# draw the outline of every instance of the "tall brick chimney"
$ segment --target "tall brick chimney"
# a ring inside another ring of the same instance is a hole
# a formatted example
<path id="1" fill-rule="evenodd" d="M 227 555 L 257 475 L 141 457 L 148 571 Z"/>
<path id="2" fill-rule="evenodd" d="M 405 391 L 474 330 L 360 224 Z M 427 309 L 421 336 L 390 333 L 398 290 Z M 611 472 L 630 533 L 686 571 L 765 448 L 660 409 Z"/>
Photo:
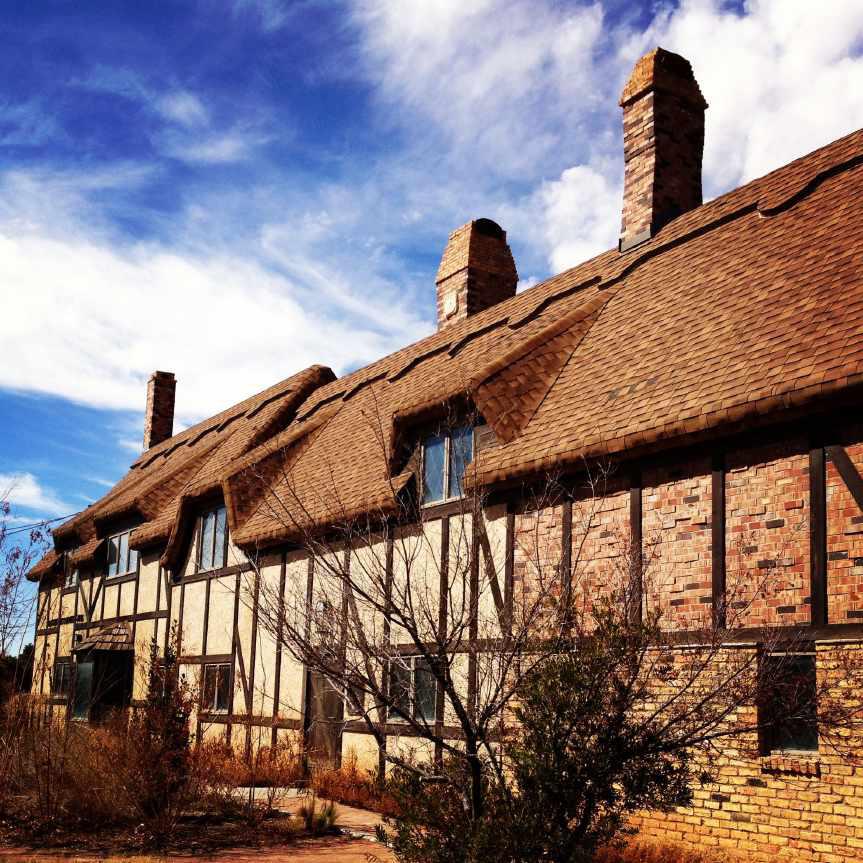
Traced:
<path id="1" fill-rule="evenodd" d="M 702 204 L 702 162 L 706 103 L 695 79 L 689 62 L 680 56 L 657 47 L 637 62 L 621 96 L 620 104 L 623 109 L 625 175 L 620 250 L 625 251 L 651 237 L 675 217 Z"/>
<path id="2" fill-rule="evenodd" d="M 445 248 L 436 277 L 438 331 L 515 295 L 518 276 L 511 251 L 506 241 L 506 233 L 496 222 L 483 218 L 470 222 L 453 231 Z"/>
<path id="3" fill-rule="evenodd" d="M 143 445 L 145 451 L 167 439 L 173 435 L 173 428 L 176 382 L 174 374 L 170 372 L 160 371 L 155 371 L 151 376 L 148 382 Z"/>

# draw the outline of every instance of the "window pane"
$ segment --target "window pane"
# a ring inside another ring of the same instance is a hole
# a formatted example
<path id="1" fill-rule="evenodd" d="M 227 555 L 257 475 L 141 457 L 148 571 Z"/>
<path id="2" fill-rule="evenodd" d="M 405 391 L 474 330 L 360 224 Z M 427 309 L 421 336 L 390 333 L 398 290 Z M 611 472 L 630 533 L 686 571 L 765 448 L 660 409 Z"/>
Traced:
<path id="1" fill-rule="evenodd" d="M 445 439 L 441 436 L 435 435 L 425 439 L 423 454 L 423 501 L 427 503 L 443 500 L 444 496 L 444 481 Z"/>
<path id="2" fill-rule="evenodd" d="M 122 574 L 129 571 L 128 564 L 128 533 L 124 533 L 119 536 L 118 555 L 118 574 Z"/>
<path id="3" fill-rule="evenodd" d="M 202 531 L 201 552 L 199 564 L 199 568 L 205 570 L 211 569 L 213 565 L 214 533 L 215 523 L 214 512 L 210 512 L 205 515 L 202 520 Z"/>
<path id="4" fill-rule="evenodd" d="M 87 719 L 89 715 L 92 694 L 93 674 L 93 661 L 77 662 L 75 685 L 75 689 L 73 709 L 73 717 L 77 719 Z"/>
<path id="5" fill-rule="evenodd" d="M 818 751 L 815 657 L 810 655 L 765 657 L 762 666 L 764 692 L 762 694 L 759 716 L 767 752 L 787 750 Z"/>
<path id="6" fill-rule="evenodd" d="M 216 693 L 217 667 L 214 665 L 204 665 L 202 702 L 204 710 L 213 710 L 215 705 Z"/>
<path id="7" fill-rule="evenodd" d="M 410 703 L 411 675 L 409 666 L 410 660 L 406 661 L 408 665 L 403 664 L 405 660 L 391 662 L 390 667 L 389 692 L 392 706 L 390 716 L 400 717 L 395 708 L 399 709 L 404 716 L 410 716 Z"/>
<path id="8" fill-rule="evenodd" d="M 449 497 L 460 497 L 463 492 L 463 479 L 465 468 L 472 460 L 473 452 L 473 431 L 471 427 L 464 427 L 453 430 L 451 437 L 449 480 Z"/>
<path id="9" fill-rule="evenodd" d="M 223 568 L 226 564 L 226 509 L 222 507 L 215 512 L 215 529 L 214 568 Z"/>
<path id="10" fill-rule="evenodd" d="M 436 705 L 437 683 L 428 661 L 423 658 L 416 658 L 415 663 L 415 716 L 428 722 L 433 722 L 436 715 Z"/>
<path id="11" fill-rule="evenodd" d="M 117 574 L 118 570 L 118 558 L 119 554 L 118 541 L 118 537 L 112 537 L 108 539 L 107 552 L 107 560 L 108 564 L 107 573 L 109 577 Z"/>
<path id="12" fill-rule="evenodd" d="M 226 664 L 218 665 L 218 683 L 216 695 L 216 702 L 215 709 L 219 711 L 226 711 L 229 709 L 230 697 L 230 666 Z"/>
<path id="13" fill-rule="evenodd" d="M 137 572 L 138 568 L 138 551 L 130 548 L 129 551 L 129 572 Z"/>

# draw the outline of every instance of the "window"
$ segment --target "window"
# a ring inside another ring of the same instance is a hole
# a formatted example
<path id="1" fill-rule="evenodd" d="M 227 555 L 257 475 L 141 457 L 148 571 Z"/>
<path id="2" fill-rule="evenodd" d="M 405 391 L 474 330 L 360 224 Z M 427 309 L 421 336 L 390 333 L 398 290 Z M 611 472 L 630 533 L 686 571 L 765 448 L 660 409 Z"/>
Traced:
<path id="1" fill-rule="evenodd" d="M 58 660 L 53 664 L 51 683 L 51 689 L 52 695 L 66 697 L 70 694 L 71 689 L 72 671 L 71 660 Z"/>
<path id="2" fill-rule="evenodd" d="M 137 572 L 138 566 L 138 552 L 129 546 L 130 530 L 107 538 L 107 573 L 108 577 L 120 576 Z"/>
<path id="3" fill-rule="evenodd" d="M 786 751 L 818 751 L 816 676 L 815 657 L 813 653 L 770 653 L 761 657 L 760 671 L 761 675 L 758 720 L 763 754 Z"/>
<path id="4" fill-rule="evenodd" d="M 64 588 L 69 589 L 77 586 L 79 582 L 79 571 L 76 567 L 67 569 L 64 584 Z"/>
<path id="5" fill-rule="evenodd" d="M 223 568 L 226 566 L 228 533 L 226 518 L 226 510 L 223 505 L 202 514 L 200 520 L 200 540 L 198 548 L 198 554 L 197 567 L 198 571 L 204 571 Z"/>
<path id="6" fill-rule="evenodd" d="M 473 459 L 473 427 L 463 426 L 447 432 L 443 432 L 427 437 L 423 444 L 423 503 L 430 504 L 461 497 L 463 493 L 463 478 L 465 469 Z"/>
<path id="7" fill-rule="evenodd" d="M 399 662 L 390 663 L 390 697 L 392 701 L 391 718 L 402 718 L 406 715 L 425 722 L 434 722 L 436 718 L 437 698 L 437 681 L 429 660 L 423 657 L 403 657 Z"/>
<path id="8" fill-rule="evenodd" d="M 204 664 L 203 669 L 202 710 L 209 712 L 225 712 L 229 711 L 231 678 L 231 666 L 225 662 L 216 664 Z"/>

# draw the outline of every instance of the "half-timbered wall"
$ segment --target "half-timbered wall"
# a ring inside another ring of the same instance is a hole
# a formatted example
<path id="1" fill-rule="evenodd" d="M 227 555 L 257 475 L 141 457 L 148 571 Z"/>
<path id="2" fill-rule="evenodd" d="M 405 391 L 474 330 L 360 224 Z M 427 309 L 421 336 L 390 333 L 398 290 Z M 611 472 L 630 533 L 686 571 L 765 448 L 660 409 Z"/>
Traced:
<path id="1" fill-rule="evenodd" d="M 571 497 L 537 509 L 513 497 L 486 510 L 478 530 L 470 515 L 444 506 L 427 511 L 423 532 L 407 529 L 375 552 L 379 561 L 389 559 L 396 592 L 410 560 L 413 590 L 441 612 L 438 625 L 451 625 L 458 606 L 466 602 L 477 610 L 470 636 L 479 639 L 501 633 L 508 616 L 550 573 L 583 604 L 622 582 L 633 547 L 643 550 L 644 609 L 660 609 L 667 629 L 697 629 L 724 612 L 741 625 L 740 641 L 755 649 L 759 626 L 806 627 L 818 645 L 819 673 L 829 673 L 830 638 L 863 638 L 863 574 L 863 427 L 834 427 L 828 437 L 799 432 L 772 439 L 731 441 L 695 455 L 669 455 L 623 465 L 591 488 L 581 479 L 570 488 Z M 129 621 L 139 670 L 154 636 L 163 649 L 174 629 L 178 635 L 183 673 L 196 683 L 206 662 L 228 662 L 233 670 L 231 709 L 221 714 L 198 711 L 194 723 L 204 737 L 224 735 L 240 752 L 301 734 L 308 715 L 308 674 L 259 622 L 260 597 L 313 596 L 326 568 L 310 564 L 301 552 L 274 550 L 264 558 L 258 575 L 238 549 L 231 548 L 227 568 L 213 573 L 194 572 L 194 537 L 174 579 L 159 567 L 157 551 L 142 554 L 138 574 L 112 579 L 86 569 L 75 588 L 41 587 L 34 690 L 50 700 L 50 670 L 56 659 L 70 656 L 76 637 L 108 621 Z M 807 860 L 859 860 L 863 773 L 825 751 L 805 758 L 752 761 L 729 750 L 716 785 L 698 790 L 693 808 L 638 820 L 643 831 L 684 839 L 696 832 L 700 841 L 737 847 L 764 859 L 809 847 Z M 353 752 L 368 769 L 381 765 L 381 753 L 362 722 L 347 713 L 341 735 L 341 753 Z M 396 723 L 386 722 L 386 748 L 432 757 L 433 749 Z M 466 653 L 453 657 L 453 675 L 468 692 L 479 684 L 474 660 Z M 440 730 L 455 725 L 451 708 L 440 700 L 437 721 Z M 393 645 L 407 641 L 395 626 L 387 634 Z M 133 698 L 142 698 L 145 679 L 137 674 Z M 384 627 L 384 621 L 368 620 L 369 628 Z M 446 597 L 440 587 L 455 583 Z"/>

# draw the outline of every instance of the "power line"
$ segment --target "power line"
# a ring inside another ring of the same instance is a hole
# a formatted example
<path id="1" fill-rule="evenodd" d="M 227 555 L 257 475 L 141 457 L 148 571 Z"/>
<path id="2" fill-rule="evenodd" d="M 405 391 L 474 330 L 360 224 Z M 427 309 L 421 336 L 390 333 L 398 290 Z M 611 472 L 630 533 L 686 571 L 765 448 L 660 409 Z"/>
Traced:
<path id="1" fill-rule="evenodd" d="M 5 535 L 9 536 L 28 531 L 47 525 L 60 521 L 64 521 L 74 516 L 79 514 L 79 512 L 75 512 L 67 515 L 23 525 L 16 526 L 15 528 L 5 531 Z"/>

